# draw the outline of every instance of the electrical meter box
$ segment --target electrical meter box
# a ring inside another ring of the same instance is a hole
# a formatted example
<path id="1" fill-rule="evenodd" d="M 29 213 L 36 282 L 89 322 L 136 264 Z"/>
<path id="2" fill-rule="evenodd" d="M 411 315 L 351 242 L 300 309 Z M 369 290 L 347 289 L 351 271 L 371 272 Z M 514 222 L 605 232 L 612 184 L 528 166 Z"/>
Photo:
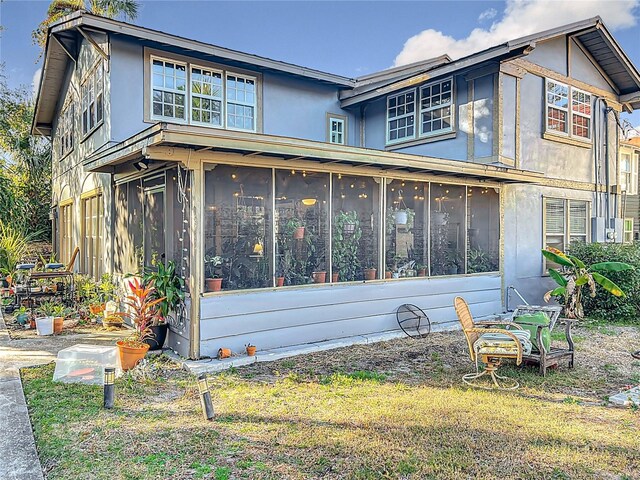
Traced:
<path id="1" fill-rule="evenodd" d="M 53 380 L 65 383 L 79 383 L 91 385 L 104 385 L 104 369 L 108 367 L 116 367 L 116 376 L 122 375 L 122 371 L 117 347 L 113 346 L 78 344 L 73 346 L 59 351 L 56 362 Z"/>

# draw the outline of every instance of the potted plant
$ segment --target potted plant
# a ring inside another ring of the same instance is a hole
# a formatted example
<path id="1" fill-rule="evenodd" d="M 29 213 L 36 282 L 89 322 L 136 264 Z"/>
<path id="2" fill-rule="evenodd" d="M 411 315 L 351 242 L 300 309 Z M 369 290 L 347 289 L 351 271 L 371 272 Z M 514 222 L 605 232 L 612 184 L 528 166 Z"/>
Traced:
<path id="1" fill-rule="evenodd" d="M 55 308 L 58 304 L 54 302 L 44 302 L 35 310 L 41 315 L 38 317 L 36 317 L 35 322 L 38 335 L 49 335 L 53 334 L 53 330 L 54 328 L 53 324 L 54 320 Z"/>
<path id="2" fill-rule="evenodd" d="M 19 308 L 14 312 L 17 323 L 21 325 L 26 325 L 29 320 L 29 313 L 28 309 L 24 306 L 22 306 Z"/>
<path id="3" fill-rule="evenodd" d="M 54 334 L 58 334 L 63 331 L 64 319 L 73 312 L 73 310 L 64 306 L 60 304 L 56 304 L 52 309 L 52 313 L 54 318 L 53 321 L 53 326 Z"/>
<path id="4" fill-rule="evenodd" d="M 205 286 L 207 291 L 212 292 L 217 292 L 221 290 L 222 282 L 222 277 L 217 273 L 217 269 L 223 262 L 223 257 L 219 256 L 210 256 L 206 255 L 204 260 L 205 264 Z"/>
<path id="5" fill-rule="evenodd" d="M 255 356 L 256 352 L 256 346 L 255 346 L 250 343 L 246 345 L 245 346 L 247 355 L 250 356 Z"/>
<path id="6" fill-rule="evenodd" d="M 337 283 L 339 279 L 339 273 L 337 272 L 333 272 L 332 275 L 332 283 Z"/>
<path id="7" fill-rule="evenodd" d="M 157 350 L 163 347 L 167 335 L 168 325 L 168 319 L 172 312 L 176 312 L 178 308 L 184 301 L 184 281 L 177 273 L 174 261 L 169 261 L 165 267 L 162 263 L 158 263 L 157 270 L 148 272 L 144 278 L 144 285 L 151 285 L 154 287 L 151 294 L 151 298 L 163 300 L 157 306 L 158 314 L 148 327 L 150 332 L 144 341 L 150 345 L 150 350 Z"/>
<path id="8" fill-rule="evenodd" d="M 425 277 L 426 275 L 427 268 L 426 265 L 422 264 L 416 264 L 417 275 L 420 277 Z"/>
<path id="9" fill-rule="evenodd" d="M 292 236 L 294 240 L 303 240 L 305 232 L 305 227 L 302 221 L 298 218 L 294 218 L 289 219 L 287 223 L 286 230 L 292 232 Z"/>
<path id="10" fill-rule="evenodd" d="M 143 341 L 149 334 L 149 326 L 153 324 L 158 314 L 158 305 L 165 299 L 161 298 L 153 298 L 154 289 L 153 285 L 145 285 L 141 284 L 138 278 L 134 278 L 128 285 L 131 293 L 127 296 L 124 304 L 128 307 L 128 311 L 120 314 L 131 319 L 135 327 L 135 331 L 130 338 L 116 342 L 120 356 L 122 369 L 126 371 L 134 367 L 146 354 L 149 349 L 149 345 Z"/>
<path id="11" fill-rule="evenodd" d="M 341 211 L 334 218 L 334 226 L 332 239 L 333 249 L 332 257 L 334 268 L 342 281 L 351 281 L 355 280 L 360 270 L 360 262 L 358 254 L 362 232 L 358 219 L 358 215 L 356 211 L 345 212 Z"/>
<path id="12" fill-rule="evenodd" d="M 373 260 L 369 258 L 366 263 L 363 271 L 364 275 L 364 279 L 365 281 L 370 280 L 374 280 L 376 279 L 376 275 L 377 269 L 375 268 Z"/>

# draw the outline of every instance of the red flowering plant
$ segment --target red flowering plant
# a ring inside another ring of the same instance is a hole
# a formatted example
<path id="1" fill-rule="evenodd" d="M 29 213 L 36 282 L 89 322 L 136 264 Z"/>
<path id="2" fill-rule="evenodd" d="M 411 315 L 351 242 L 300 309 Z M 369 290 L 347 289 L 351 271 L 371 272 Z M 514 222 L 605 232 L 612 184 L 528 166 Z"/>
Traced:
<path id="1" fill-rule="evenodd" d="M 151 326 L 160 314 L 158 307 L 159 304 L 164 301 L 164 297 L 156 298 L 154 296 L 155 289 L 152 282 L 143 285 L 138 278 L 135 278 L 128 282 L 129 289 L 131 293 L 125 299 L 124 304 L 128 307 L 128 311 L 120 314 L 122 316 L 131 319 L 135 326 L 135 332 L 126 342 L 128 346 L 137 347 L 144 343 L 144 340 L 152 335 L 149 326 Z"/>

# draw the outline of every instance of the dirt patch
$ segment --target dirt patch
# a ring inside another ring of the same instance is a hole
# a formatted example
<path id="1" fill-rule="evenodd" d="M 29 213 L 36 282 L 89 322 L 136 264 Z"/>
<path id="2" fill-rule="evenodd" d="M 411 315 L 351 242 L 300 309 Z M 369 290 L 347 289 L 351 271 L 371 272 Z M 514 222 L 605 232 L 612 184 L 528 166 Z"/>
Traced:
<path id="1" fill-rule="evenodd" d="M 107 332 L 126 332 L 130 330 L 125 327 L 105 327 L 98 323 L 83 323 L 76 319 L 69 319 L 64 321 L 63 330 L 60 334 L 56 334 L 56 336 L 64 336 L 82 334 L 99 334 Z M 12 340 L 19 340 L 43 338 L 38 336 L 36 329 L 27 328 L 16 321 L 15 315 L 4 313 L 3 316 L 7 329 Z"/>

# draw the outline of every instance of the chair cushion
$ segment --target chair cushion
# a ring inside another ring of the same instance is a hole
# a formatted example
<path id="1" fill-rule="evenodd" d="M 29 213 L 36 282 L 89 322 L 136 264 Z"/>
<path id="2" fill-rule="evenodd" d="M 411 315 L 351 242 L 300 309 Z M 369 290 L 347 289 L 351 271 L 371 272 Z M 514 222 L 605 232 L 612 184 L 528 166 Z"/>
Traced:
<path id="1" fill-rule="evenodd" d="M 477 355 L 489 354 L 502 355 L 510 355 L 517 356 L 517 344 L 512 338 L 507 335 L 499 333 L 487 333 L 480 336 L 474 344 L 474 349 Z M 510 330 L 520 341 L 522 346 L 523 354 L 530 354 L 532 347 L 530 339 L 530 332 L 525 330 Z"/>

